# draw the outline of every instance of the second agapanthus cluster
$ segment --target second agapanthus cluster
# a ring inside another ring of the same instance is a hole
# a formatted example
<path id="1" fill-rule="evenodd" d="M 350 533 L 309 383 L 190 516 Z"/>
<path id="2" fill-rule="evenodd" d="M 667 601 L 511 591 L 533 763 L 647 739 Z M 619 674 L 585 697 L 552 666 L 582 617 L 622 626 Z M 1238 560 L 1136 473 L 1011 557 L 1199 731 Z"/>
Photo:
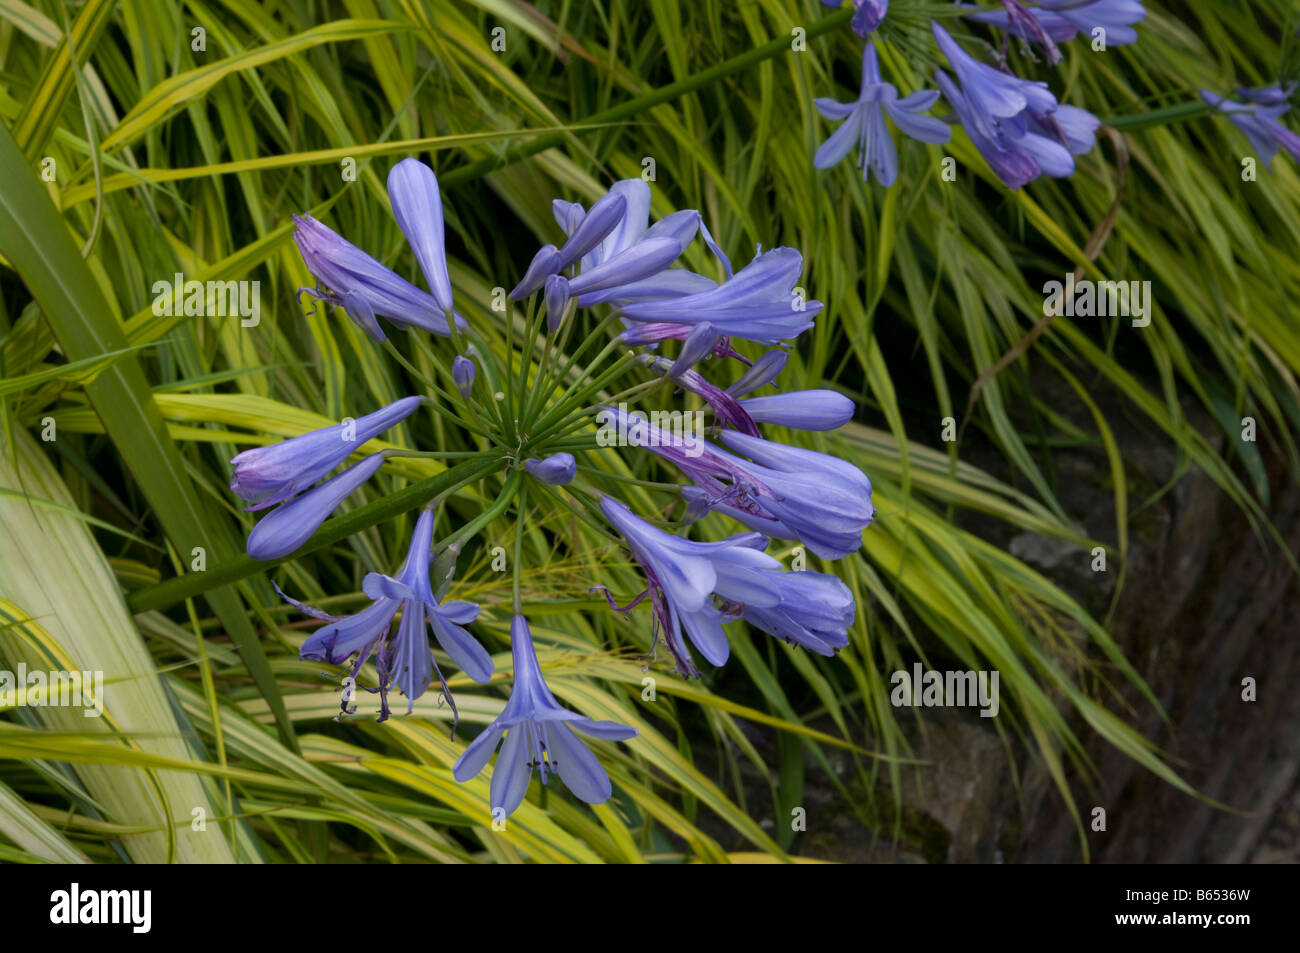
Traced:
<path id="1" fill-rule="evenodd" d="M 683 678 L 701 675 L 696 656 L 717 667 L 729 659 L 728 627 L 741 623 L 828 657 L 846 646 L 857 609 L 850 589 L 833 574 L 786 567 L 766 551 L 770 540 L 792 541 L 827 561 L 855 553 L 874 514 L 869 479 L 845 460 L 764 438 L 762 426 L 830 431 L 853 417 L 853 401 L 828 388 L 759 394 L 785 367 L 788 343 L 811 326 L 823 306 L 797 290 L 803 259 L 795 248 L 759 249 L 748 264 L 735 271 L 695 210 L 677 211 L 650 224 L 651 189 L 640 178 L 617 182 L 589 208 L 557 199 L 553 213 L 564 238 L 539 250 L 510 296 L 529 303 L 527 333 L 517 353 L 501 354 L 455 311 L 444 248 L 441 196 L 432 169 L 407 158 L 388 177 L 393 214 L 414 250 L 430 290 L 420 289 L 315 219 L 300 217 L 296 236 L 304 261 L 319 283 L 307 293 L 342 310 L 373 339 L 394 349 L 377 319 L 438 340 L 417 342 L 442 377 L 425 395 L 405 397 L 369 414 L 237 455 L 231 488 L 257 511 L 274 506 L 249 533 L 248 553 L 259 560 L 281 560 L 301 548 L 332 513 L 394 454 L 440 456 L 439 451 L 385 449 L 365 455 L 363 444 L 406 422 L 422 406 L 470 429 L 487 449 L 449 471 L 471 468 L 462 483 L 500 474 L 501 498 L 479 517 L 438 539 L 433 505 L 420 510 L 405 561 L 393 575 L 370 571 L 362 585 L 370 605 L 350 616 L 332 616 L 285 596 L 296 608 L 325 623 L 302 644 L 301 658 L 348 666 L 342 708 L 353 714 L 357 688 L 379 694 L 381 721 L 389 716 L 388 694 L 396 688 L 408 699 L 408 712 L 433 683 L 452 701 L 428 637 L 473 681 L 487 684 L 495 674 L 494 659 L 466 627 L 480 618 L 481 605 L 446 597 L 461 548 L 512 503 L 521 521 L 530 479 L 543 499 L 599 514 L 645 576 L 645 589 L 623 609 L 649 599 L 652 649 L 661 639 Z M 585 717 L 560 705 L 547 685 L 520 599 L 520 559 L 515 558 L 510 632 L 514 687 L 500 716 L 470 743 L 452 772 L 462 782 L 481 772 L 499 746 L 489 794 L 493 810 L 513 811 L 524 798 L 531 773 L 557 774 L 581 800 L 598 804 L 612 794 L 608 773 L 572 730 L 606 741 L 629 739 L 636 728 Z M 593 438 L 600 419 L 616 429 L 619 445 L 645 449 L 682 474 L 683 518 L 675 524 L 636 514 L 593 476 L 578 480 L 584 454 L 611 452 Z M 634 395 L 669 397 L 676 390 L 697 395 L 710 410 L 709 440 L 691 441 L 658 428 L 619 398 Z M 718 278 L 687 270 L 679 260 L 698 235 L 714 255 Z M 719 542 L 692 541 L 689 526 L 711 514 L 738 530 Z M 733 360 L 745 369 L 726 387 L 708 379 Z M 751 361 L 736 350 L 739 340 L 769 348 Z M 368 661 L 375 665 L 375 683 L 361 685 Z M 488 400 L 476 385 L 480 372 L 488 377 Z M 593 347 L 599 352 L 583 366 L 576 359 Z M 588 323 L 577 312 L 599 309 Z"/>
<path id="2" fill-rule="evenodd" d="M 972 57 L 937 21 L 929 24 L 936 47 L 956 75 L 956 81 L 940 68 L 933 75 L 939 90 L 921 90 L 900 98 L 896 87 L 882 78 L 873 34 L 888 13 L 888 2 L 857 2 L 852 24 L 865 41 L 860 98 L 852 104 L 821 98 L 814 103 L 823 117 L 844 123 L 816 152 L 814 166 L 828 169 L 846 156 L 856 142 L 863 177 L 871 170 L 882 185 L 891 187 L 897 179 L 897 153 L 884 116 L 911 138 L 927 144 L 944 144 L 951 138 L 948 122 L 925 114 L 942 96 L 952 110 L 951 119 L 963 128 L 995 174 L 1014 190 L 1042 176 L 1062 178 L 1075 172 L 1075 157 L 1092 151 L 1100 121 L 1084 109 L 1059 103 L 1045 82 L 1022 79 L 1006 68 L 1004 55 L 991 64 Z M 1132 25 L 1146 17 L 1140 0 L 1045 0 L 1030 7 L 1018 0 L 1002 0 L 1002 10 L 984 10 L 969 4 L 959 5 L 957 13 L 970 21 L 993 25 L 1042 49 L 1050 66 L 1063 59 L 1058 45 L 1083 32 L 1116 47 L 1137 41 Z M 828 7 L 840 4 L 824 0 Z"/>

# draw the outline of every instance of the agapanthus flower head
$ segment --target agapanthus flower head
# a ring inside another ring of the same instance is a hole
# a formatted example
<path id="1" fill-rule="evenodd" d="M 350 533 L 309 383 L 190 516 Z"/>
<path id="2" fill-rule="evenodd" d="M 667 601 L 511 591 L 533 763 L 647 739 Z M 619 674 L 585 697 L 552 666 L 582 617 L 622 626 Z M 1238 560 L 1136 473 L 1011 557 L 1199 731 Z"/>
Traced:
<path id="1" fill-rule="evenodd" d="M 682 677 L 699 677 L 683 635 L 709 663 L 719 667 L 729 659 L 729 644 L 723 625 L 741 617 L 754 617 L 757 628 L 824 654 L 848 644 L 845 628 L 852 623 L 855 607 L 851 594 L 839 579 L 816 572 L 790 572 L 762 551 L 767 541 L 758 533 L 741 533 L 719 542 L 702 543 L 669 534 L 640 519 L 619 502 L 604 497 L 600 509 L 621 534 L 647 577 L 647 588 L 658 632 L 662 634 Z M 807 604 L 814 599 L 823 601 L 819 606 Z"/>
<path id="2" fill-rule="evenodd" d="M 1238 102 L 1224 98 L 1207 90 L 1200 91 L 1204 101 L 1228 117 L 1247 138 L 1251 146 L 1266 166 L 1271 168 L 1271 163 L 1280 148 L 1286 150 L 1296 162 L 1300 162 L 1300 135 L 1282 124 L 1279 120 L 1290 109 L 1288 98 L 1295 88 L 1284 89 L 1276 85 L 1258 90 L 1239 89 L 1239 95 L 1247 102 Z"/>
<path id="3" fill-rule="evenodd" d="M 368 608 L 348 617 L 333 617 L 284 595 L 285 599 L 308 614 L 329 623 L 311 634 L 300 649 L 300 658 L 339 665 L 356 656 L 348 677 L 353 685 L 363 665 L 373 656 L 376 660 L 381 700 L 381 722 L 389 715 L 387 694 L 395 686 L 408 700 L 408 712 L 428 688 L 436 674 L 450 703 L 450 697 L 429 645 L 426 621 L 443 649 L 460 668 L 476 682 L 487 683 L 493 674 L 493 660 L 479 642 L 462 627 L 478 617 L 479 605 L 463 601 L 437 602 L 430 587 L 430 550 L 434 514 L 425 509 L 417 522 L 406 560 L 396 576 L 368 573 L 362 588 L 373 601 Z M 355 707 L 349 708 L 346 693 L 342 711 L 353 714 Z M 394 633 L 393 622 L 399 611 L 403 614 Z"/>
<path id="4" fill-rule="evenodd" d="M 595 756 L 575 735 L 573 729 L 603 740 L 624 741 L 636 735 L 636 729 L 615 722 L 594 720 L 566 709 L 558 703 L 544 681 L 527 622 L 522 615 L 515 615 L 510 623 L 514 685 L 501 715 L 472 741 L 453 767 L 453 776 L 462 783 L 478 775 L 501 743 L 490 787 L 491 809 L 512 813 L 524 799 L 533 769 L 539 771 L 543 785 L 556 773 L 575 796 L 588 804 L 603 804 L 613 792 L 608 774 Z"/>
<path id="5" fill-rule="evenodd" d="M 806 301 L 793 293 L 803 262 L 802 255 L 794 248 L 782 247 L 764 253 L 760 251 L 751 263 L 711 290 L 679 297 L 634 303 L 623 307 L 622 316 L 631 322 L 662 323 L 692 326 L 708 321 L 719 334 L 767 343 L 791 339 L 814 324 L 812 319 L 822 308 L 821 301 Z"/>
<path id="6" fill-rule="evenodd" d="M 885 122 L 886 113 L 904 133 L 921 142 L 937 144 L 948 142 L 951 134 L 947 125 L 940 120 L 923 114 L 938 100 L 938 91 L 919 91 L 901 99 L 895 86 L 882 80 L 874 42 L 868 38 L 863 54 L 861 91 L 857 102 L 843 103 L 827 98 L 818 98 L 813 103 L 824 118 L 844 121 L 839 129 L 824 142 L 814 157 L 814 166 L 819 169 L 830 168 L 846 157 L 856 143 L 858 150 L 858 163 L 865 181 L 869 168 L 883 186 L 889 187 L 896 181 L 898 169 L 897 151 Z"/>

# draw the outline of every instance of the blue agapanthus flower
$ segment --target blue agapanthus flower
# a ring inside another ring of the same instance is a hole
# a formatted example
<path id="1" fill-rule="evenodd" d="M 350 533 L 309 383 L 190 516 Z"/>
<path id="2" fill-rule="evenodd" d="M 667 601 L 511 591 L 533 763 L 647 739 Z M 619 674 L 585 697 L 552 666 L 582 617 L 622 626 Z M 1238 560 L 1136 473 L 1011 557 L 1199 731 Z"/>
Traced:
<path id="1" fill-rule="evenodd" d="M 339 665 L 355 655 L 355 661 L 348 675 L 353 684 L 365 663 L 374 656 L 379 677 L 378 689 L 381 699 L 380 722 L 389 717 L 387 694 L 395 686 L 408 700 L 408 712 L 428 688 L 436 674 L 448 701 L 452 700 L 429 646 L 426 621 L 441 647 L 464 672 L 479 684 L 490 681 L 495 666 L 483 646 L 462 627 L 478 618 L 479 605 L 463 601 L 437 602 L 430 585 L 430 552 L 434 514 L 425 509 L 417 521 L 406 560 L 396 576 L 368 573 L 362 589 L 373 601 L 369 607 L 349 617 L 334 617 L 284 595 L 285 599 L 306 613 L 330 623 L 315 631 L 301 646 L 300 658 Z M 354 713 L 345 694 L 342 707 L 345 713 Z M 402 616 L 394 633 L 392 624 L 399 610 Z"/>
<path id="2" fill-rule="evenodd" d="M 319 429 L 270 445 L 241 452 L 230 461 L 234 468 L 230 489 L 251 505 L 246 510 L 256 511 L 281 502 L 307 489 L 345 460 L 364 443 L 406 419 L 425 398 L 411 396 L 400 400 L 356 420 Z"/>
<path id="3" fill-rule="evenodd" d="M 861 533 L 874 518 L 870 480 L 855 466 L 830 455 L 774 442 L 734 430 L 724 430 L 719 437 L 735 454 L 703 441 L 691 446 L 683 437 L 610 407 L 603 412 L 624 443 L 645 448 L 672 463 L 696 485 L 682 493 L 691 504 L 689 520 L 711 511 L 721 512 L 769 538 L 802 541 L 814 554 L 827 559 L 840 559 L 861 548 Z"/>
<path id="4" fill-rule="evenodd" d="M 1201 91 L 1202 99 L 1228 117 L 1246 137 L 1261 160 L 1270 168 L 1272 160 L 1280 149 L 1287 151 L 1295 161 L 1300 162 L 1300 135 L 1283 125 L 1278 119 L 1290 110 L 1288 99 L 1295 89 L 1294 85 L 1286 89 L 1276 85 L 1256 90 L 1241 88 L 1237 92 L 1244 102 L 1230 100 L 1206 90 Z"/>
<path id="5" fill-rule="evenodd" d="M 813 325 L 813 317 L 823 309 L 820 301 L 801 299 L 794 294 L 795 284 L 802 269 L 803 257 L 795 248 L 781 247 L 764 253 L 760 251 L 750 263 L 721 284 L 709 290 L 678 297 L 638 302 L 622 307 L 622 317 L 634 323 L 672 324 L 686 326 L 681 336 L 689 335 L 689 328 L 707 322 L 721 335 L 768 343 L 792 339 Z"/>
<path id="6" fill-rule="evenodd" d="M 1045 46 L 1071 41 L 1080 32 L 1091 38 L 1099 28 L 1107 46 L 1120 46 L 1136 43 L 1139 36 L 1133 26 L 1147 16 L 1141 0 L 1041 0 L 1032 7 L 1014 0 L 1010 4 L 1003 0 L 1008 9 L 1000 11 L 979 10 L 966 14 L 969 19 L 998 27 L 1025 40 Z"/>
<path id="7" fill-rule="evenodd" d="M 601 500 L 601 510 L 621 534 L 648 578 L 645 596 L 649 596 L 657 625 L 682 677 L 700 677 L 684 642 L 683 635 L 710 664 L 721 667 L 729 658 L 729 644 L 723 625 L 744 616 L 757 627 L 786 640 L 826 655 L 848 644 L 847 626 L 852 624 L 856 608 L 851 593 L 838 578 L 812 571 L 787 572 L 778 561 L 762 552 L 767 540 L 759 533 L 741 533 L 719 542 L 703 543 L 668 534 L 636 516 L 622 504 L 607 497 Z"/>
<path id="8" fill-rule="evenodd" d="M 863 52 L 861 91 L 857 102 L 843 103 L 827 98 L 817 98 L 813 103 L 824 118 L 844 121 L 839 129 L 824 142 L 815 155 L 814 166 L 819 169 L 827 169 L 840 162 L 857 145 L 859 166 L 865 181 L 869 168 L 884 187 L 893 186 L 898 170 L 897 152 L 885 121 L 886 113 L 907 136 L 924 143 L 939 144 L 949 141 L 951 133 L 947 125 L 940 120 L 923 114 L 938 100 L 938 91 L 919 91 L 900 99 L 896 87 L 882 80 L 874 42 L 868 39 Z"/>
<path id="9" fill-rule="evenodd" d="M 453 767 L 453 776 L 462 783 L 478 775 L 501 744 L 490 786 L 490 803 L 494 812 L 512 813 L 524 799 L 532 772 L 537 769 L 544 785 L 551 774 L 557 774 L 575 796 L 589 804 L 602 804 L 613 794 L 608 774 L 593 753 L 575 736 L 573 728 L 595 738 L 614 741 L 626 740 L 636 735 L 637 729 L 611 721 L 593 720 L 560 706 L 543 679 L 526 619 L 517 613 L 510 624 L 514 683 L 511 695 L 499 717 L 472 741 Z"/>
<path id="10" fill-rule="evenodd" d="M 979 62 L 965 52 L 937 22 L 931 26 L 938 45 L 951 64 L 961 84 L 960 88 L 941 70 L 936 71 L 936 81 L 979 152 L 1002 181 L 1014 190 L 1041 176 L 1066 177 L 1075 171 L 1074 156 L 1091 150 L 1100 121 L 1083 109 L 1061 106 L 1045 83 L 1026 80 Z"/>

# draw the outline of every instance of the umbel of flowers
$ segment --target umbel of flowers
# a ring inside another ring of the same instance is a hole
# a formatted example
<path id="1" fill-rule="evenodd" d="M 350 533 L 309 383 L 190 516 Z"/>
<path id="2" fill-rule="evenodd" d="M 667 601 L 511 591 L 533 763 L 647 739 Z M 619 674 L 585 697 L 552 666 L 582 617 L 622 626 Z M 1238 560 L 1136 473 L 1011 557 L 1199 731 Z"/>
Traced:
<path id="1" fill-rule="evenodd" d="M 365 445 L 424 408 L 474 432 L 489 447 L 477 456 L 505 481 L 501 497 L 472 521 L 437 540 L 433 509 L 419 511 L 405 561 L 390 576 L 377 566 L 362 583 L 369 604 L 351 616 L 332 616 L 285 595 L 296 608 L 324 623 L 302 645 L 301 658 L 342 667 L 354 686 L 372 661 L 380 721 L 390 716 L 389 693 L 396 689 L 412 705 L 436 682 L 451 701 L 428 636 L 473 681 L 486 684 L 494 675 L 493 659 L 469 628 L 480 616 L 480 605 L 445 597 L 461 547 L 512 504 L 522 519 L 529 482 L 568 488 L 570 497 L 537 488 L 535 494 L 600 516 L 644 575 L 645 588 L 620 612 L 648 599 L 652 646 L 663 641 L 678 675 L 699 678 L 701 662 L 720 667 L 729 660 L 729 631 L 743 624 L 826 657 L 847 646 L 856 611 L 853 594 L 836 575 L 786 568 L 765 551 L 770 540 L 796 541 L 824 560 L 838 560 L 856 551 L 874 514 L 868 477 L 846 460 L 767 439 L 763 426 L 829 431 L 852 419 L 854 402 L 830 389 L 759 392 L 774 385 L 786 362 L 786 345 L 812 326 L 823 305 L 795 293 L 803 256 L 794 248 L 761 249 L 736 270 L 694 209 L 678 211 L 650 223 L 650 187 L 639 178 L 617 182 L 589 208 L 559 199 L 552 204 L 560 238 L 540 248 L 510 296 L 529 303 L 527 332 L 517 354 L 498 354 L 457 311 L 445 256 L 441 196 L 434 171 L 413 158 L 393 166 L 387 181 L 392 210 L 423 272 L 428 290 L 417 287 L 314 218 L 298 217 L 295 240 L 318 285 L 301 291 L 339 308 L 411 370 L 384 325 L 410 330 L 441 375 L 425 389 L 355 419 L 236 455 L 231 490 L 262 515 L 248 536 L 248 554 L 259 560 L 281 560 L 302 547 L 338 506 L 397 454 L 438 456 L 438 451 L 366 451 Z M 601 804 L 613 791 L 606 771 L 581 736 L 605 742 L 627 741 L 636 728 L 591 719 L 562 707 L 547 685 L 521 604 L 519 551 L 514 561 L 511 694 L 500 716 L 472 740 L 453 769 L 458 781 L 475 777 L 496 756 L 490 787 L 491 807 L 510 813 L 523 801 L 533 771 L 545 782 L 554 773 L 582 801 Z M 654 453 L 679 473 L 686 517 L 667 526 L 579 479 L 580 460 L 598 447 L 592 428 L 598 415 L 634 453 Z M 627 406 L 628 398 L 676 390 L 697 394 L 711 412 L 710 439 L 694 442 L 652 426 Z M 717 279 L 685 269 L 678 260 L 698 236 L 718 261 Z M 689 525 L 711 513 L 733 524 L 734 534 L 718 542 L 693 541 Z M 744 372 L 724 388 L 700 368 L 735 362 Z M 577 310 L 598 309 L 592 332 L 574 341 Z M 752 364 L 732 346 L 739 338 L 767 348 Z M 915 104 L 898 101 L 889 115 L 913 114 Z M 356 712 L 345 690 L 341 712 Z M 461 485 L 488 472 L 480 465 Z"/>

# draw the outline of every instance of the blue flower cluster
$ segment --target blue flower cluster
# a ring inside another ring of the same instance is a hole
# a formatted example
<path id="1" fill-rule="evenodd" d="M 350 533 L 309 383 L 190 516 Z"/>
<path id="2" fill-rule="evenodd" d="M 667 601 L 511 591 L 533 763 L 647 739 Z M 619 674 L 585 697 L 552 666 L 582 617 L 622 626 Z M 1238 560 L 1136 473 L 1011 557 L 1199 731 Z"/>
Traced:
<path id="1" fill-rule="evenodd" d="M 951 138 L 947 123 L 923 114 L 943 95 L 961 125 L 995 174 L 1013 191 L 1041 176 L 1066 177 L 1075 171 L 1074 157 L 1092 151 L 1100 121 L 1086 110 L 1058 103 L 1046 83 L 1019 78 L 1004 67 L 981 63 L 963 50 L 942 25 L 930 23 L 934 41 L 958 78 L 955 83 L 944 70 L 935 70 L 936 91 L 920 90 L 900 99 L 896 86 L 882 79 L 872 33 L 884 20 L 889 8 L 888 0 L 856 0 L 852 26 L 865 40 L 861 92 L 856 103 L 842 103 L 822 97 L 814 103 L 825 118 L 844 123 L 817 151 L 813 164 L 821 170 L 837 164 L 858 144 L 858 165 L 865 179 L 870 169 L 882 185 L 889 187 L 897 180 L 898 164 L 895 146 L 884 120 L 886 115 L 909 137 L 928 144 L 943 144 Z M 996 26 L 1042 48 L 1050 65 L 1063 59 L 1056 43 L 1068 41 L 1079 32 L 1104 36 L 1108 45 L 1123 45 L 1137 41 L 1132 25 L 1146 17 L 1140 0 L 1044 0 L 1032 8 L 1017 0 L 1002 0 L 1003 10 L 961 9 L 970 20 Z M 822 0 L 828 6 L 840 6 L 839 0 Z"/>
<path id="2" fill-rule="evenodd" d="M 812 326 L 823 305 L 797 291 L 803 258 L 795 248 L 761 249 L 736 272 L 695 210 L 678 211 L 650 224 L 650 187 L 639 178 L 617 182 L 590 208 L 557 199 L 552 208 L 565 240 L 540 248 L 510 296 L 519 301 L 539 293 L 548 333 L 572 331 L 575 310 L 605 306 L 623 324 L 606 349 L 644 348 L 636 364 L 657 380 L 700 396 L 713 412 L 712 441 L 690 446 L 621 406 L 603 411 L 627 445 L 646 448 L 682 472 L 687 526 L 712 511 L 746 529 L 719 542 L 697 542 L 650 524 L 619 501 L 584 487 L 646 575 L 646 590 L 625 608 L 650 599 L 654 645 L 662 638 L 683 678 L 701 675 L 687 644 L 713 666 L 728 661 L 727 627 L 739 621 L 827 657 L 846 646 L 857 608 L 848 587 L 833 574 L 787 569 L 764 551 L 770 539 L 798 541 L 819 557 L 835 561 L 856 551 L 873 516 L 870 481 L 858 468 L 838 458 L 763 438 L 759 425 L 829 431 L 853 418 L 854 402 L 832 390 L 816 389 L 752 396 L 779 376 L 789 354 L 781 346 Z M 471 680 L 486 684 L 495 673 L 491 656 L 465 627 L 479 618 L 480 605 L 443 598 L 454 569 L 432 553 L 456 554 L 463 539 L 435 544 L 433 512 L 419 514 L 405 562 L 393 576 L 371 571 L 363 581 L 371 605 L 350 616 L 334 617 L 285 595 L 287 601 L 325 624 L 304 641 L 300 657 L 338 666 L 350 662 L 342 707 L 345 714 L 363 666 L 374 661 L 382 721 L 389 716 L 388 693 L 396 688 L 413 704 L 436 679 L 451 702 L 428 639 L 429 629 L 443 651 Z M 395 326 L 450 339 L 459 350 L 446 373 L 452 390 L 468 402 L 486 353 L 460 339 L 475 334 L 455 309 L 445 256 L 441 199 L 435 173 L 415 159 L 395 165 L 387 181 L 393 213 L 414 251 L 430 289 L 424 292 L 311 217 L 296 218 L 298 247 L 319 285 L 303 292 L 341 308 L 375 341 L 387 341 L 379 317 Z M 278 560 L 296 552 L 344 500 L 380 468 L 391 451 L 372 452 L 331 477 L 361 447 L 437 398 L 409 396 L 367 415 L 236 455 L 230 488 L 256 511 L 273 507 L 250 532 L 247 552 L 258 560 Z M 502 714 L 465 749 L 453 772 L 462 782 L 478 774 L 501 745 L 489 792 L 492 807 L 510 813 L 522 802 L 532 771 L 558 775 L 580 800 L 600 804 L 612 794 L 608 775 L 572 729 L 601 740 L 627 740 L 635 728 L 586 718 L 559 705 L 544 680 L 518 596 L 512 623 L 513 689 Z M 573 484 L 579 468 L 571 451 L 540 453 L 523 459 L 503 446 L 494 459 L 549 486 Z M 712 252 L 724 277 L 721 281 L 682 268 L 677 261 L 698 234 Z M 709 381 L 696 366 L 710 358 L 749 366 L 726 388 Z M 735 338 L 771 347 L 751 363 L 731 346 Z M 659 346 L 677 340 L 675 359 L 663 356 Z M 541 401 L 553 391 L 537 383 Z"/>

